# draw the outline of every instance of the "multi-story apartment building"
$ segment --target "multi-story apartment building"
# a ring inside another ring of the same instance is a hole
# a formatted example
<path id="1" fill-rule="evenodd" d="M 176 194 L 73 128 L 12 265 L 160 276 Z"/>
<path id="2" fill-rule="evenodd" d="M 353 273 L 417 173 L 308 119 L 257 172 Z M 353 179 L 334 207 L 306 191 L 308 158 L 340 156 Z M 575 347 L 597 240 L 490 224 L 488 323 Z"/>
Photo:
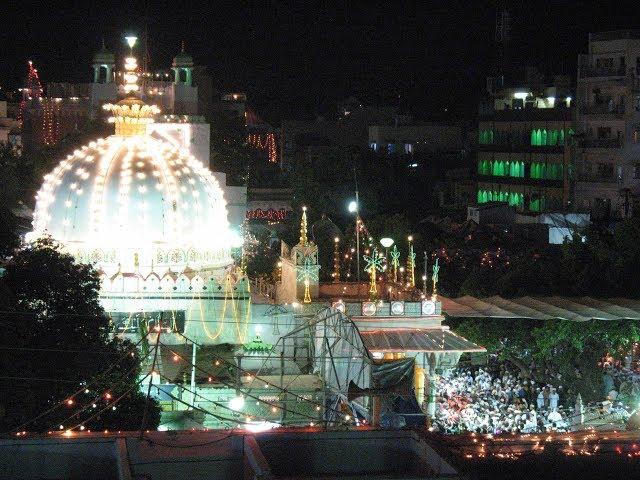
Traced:
<path id="1" fill-rule="evenodd" d="M 595 218 L 621 218 L 640 213 L 638 201 L 640 197 L 640 29 L 589 34 L 588 54 L 579 56 L 577 78 L 577 108 L 576 127 L 577 135 L 575 200 L 578 208 L 589 210 Z"/>
<path id="2" fill-rule="evenodd" d="M 507 85 L 502 77 L 488 79 L 487 86 L 489 100 L 481 106 L 478 129 L 477 168 L 477 203 L 484 203 L 494 201 L 506 202 L 524 212 L 537 212 L 566 209 L 570 202 L 570 166 L 571 153 L 570 138 L 573 134 L 571 85 L 568 78 L 558 76 L 548 83 L 536 69 L 528 69 L 525 81 Z"/>

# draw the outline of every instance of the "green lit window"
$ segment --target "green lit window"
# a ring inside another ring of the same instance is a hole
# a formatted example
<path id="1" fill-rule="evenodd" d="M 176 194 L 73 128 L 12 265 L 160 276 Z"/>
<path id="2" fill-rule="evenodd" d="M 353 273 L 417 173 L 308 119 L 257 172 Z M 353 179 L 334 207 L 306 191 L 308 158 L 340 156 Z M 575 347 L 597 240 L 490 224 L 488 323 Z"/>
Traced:
<path id="1" fill-rule="evenodd" d="M 489 175 L 491 171 L 491 168 L 490 161 L 486 160 L 479 160 L 478 163 L 478 173 L 481 175 Z"/>

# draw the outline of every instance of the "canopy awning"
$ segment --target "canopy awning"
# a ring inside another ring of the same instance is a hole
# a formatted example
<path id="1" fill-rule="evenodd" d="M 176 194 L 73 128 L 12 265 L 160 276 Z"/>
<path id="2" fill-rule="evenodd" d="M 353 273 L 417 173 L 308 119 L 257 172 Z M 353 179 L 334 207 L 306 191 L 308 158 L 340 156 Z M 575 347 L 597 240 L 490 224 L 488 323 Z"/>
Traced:
<path id="1" fill-rule="evenodd" d="M 404 329 L 384 329 L 369 331 L 360 332 L 364 345 L 372 352 L 401 352 L 414 351 L 431 353 L 442 352 L 485 352 L 485 349 L 452 332 L 446 327 L 441 328 L 423 329 L 408 328 Z"/>
<path id="2" fill-rule="evenodd" d="M 442 310 L 445 315 L 452 318 L 480 318 L 550 320 L 555 319 L 577 321 L 604 320 L 640 320 L 640 300 L 627 299 L 621 298 L 597 299 L 589 297 L 562 297 L 558 296 L 538 297 L 530 296 L 508 299 L 498 296 L 494 296 L 480 299 L 472 296 L 464 296 L 455 299 L 444 297 L 438 297 L 442 304 Z"/>

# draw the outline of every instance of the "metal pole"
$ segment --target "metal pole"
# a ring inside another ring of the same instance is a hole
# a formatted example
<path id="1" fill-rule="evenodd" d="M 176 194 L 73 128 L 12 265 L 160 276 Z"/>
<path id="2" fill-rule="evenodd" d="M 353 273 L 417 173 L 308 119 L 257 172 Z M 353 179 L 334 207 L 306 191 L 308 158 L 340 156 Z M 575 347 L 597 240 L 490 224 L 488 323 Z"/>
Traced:
<path id="1" fill-rule="evenodd" d="M 196 352 L 197 346 L 194 341 L 192 344 L 192 359 L 191 380 L 190 384 L 191 394 L 191 405 L 192 409 L 195 409 L 195 383 L 196 361 Z"/>
<path id="2" fill-rule="evenodd" d="M 287 393 L 284 386 L 285 359 L 284 357 L 286 348 L 286 344 L 283 338 L 283 349 L 281 353 L 280 364 L 280 395 L 282 395 L 281 416 L 280 424 L 284 427 L 286 420 L 286 407 Z"/>
<path id="3" fill-rule="evenodd" d="M 354 173 L 355 190 L 356 202 L 356 245 L 357 267 L 357 273 L 356 277 L 358 282 L 360 281 L 360 237 L 359 233 L 360 229 L 359 202 L 359 194 L 357 180 L 356 170 L 355 165 L 353 169 Z"/>
<path id="4" fill-rule="evenodd" d="M 427 263 L 427 253 L 428 252 L 424 251 L 424 271 L 423 288 L 423 292 L 425 296 L 427 293 L 427 282 L 428 278 Z"/>
<path id="5" fill-rule="evenodd" d="M 160 337 L 162 328 L 158 328 L 157 333 L 156 342 L 151 370 L 149 378 L 149 382 L 142 419 L 139 436 L 142 439 L 146 425 L 147 416 L 150 398 L 151 389 L 153 381 L 153 376 L 157 363 L 158 354 L 160 342 Z"/>
<path id="6" fill-rule="evenodd" d="M 357 267 L 357 280 L 359 283 L 360 279 L 360 237 L 359 232 L 360 228 L 360 218 L 358 212 L 358 210 L 356 210 L 356 245 Z M 357 195 L 356 193 L 356 197 L 357 199 Z"/>

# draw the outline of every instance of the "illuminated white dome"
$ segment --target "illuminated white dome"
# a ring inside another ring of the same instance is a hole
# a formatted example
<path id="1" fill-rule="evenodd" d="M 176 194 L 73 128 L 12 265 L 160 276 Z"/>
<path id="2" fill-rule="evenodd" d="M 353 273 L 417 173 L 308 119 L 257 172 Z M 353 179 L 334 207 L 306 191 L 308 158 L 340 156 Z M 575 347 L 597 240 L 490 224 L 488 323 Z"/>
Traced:
<path id="1" fill-rule="evenodd" d="M 226 206 L 222 190 L 209 170 L 189 153 L 167 142 L 143 134 L 130 136 L 114 135 L 88 144 L 67 157 L 49 174 L 37 195 L 31 238 L 48 235 L 61 242 L 82 261 L 95 263 L 107 272 L 146 270 L 158 272 L 226 266 L 232 263 L 230 252 L 235 239 L 229 229 Z"/>

